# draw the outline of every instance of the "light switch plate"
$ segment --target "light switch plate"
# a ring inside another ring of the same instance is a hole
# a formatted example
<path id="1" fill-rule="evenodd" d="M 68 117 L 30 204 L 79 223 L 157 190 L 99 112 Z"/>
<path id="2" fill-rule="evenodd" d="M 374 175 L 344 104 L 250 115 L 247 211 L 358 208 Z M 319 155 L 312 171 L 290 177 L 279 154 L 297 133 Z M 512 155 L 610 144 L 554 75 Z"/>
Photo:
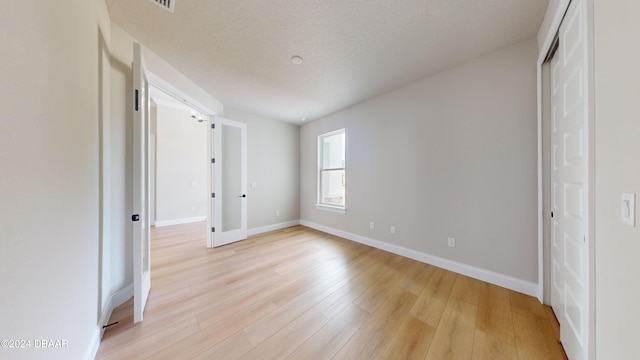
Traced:
<path id="1" fill-rule="evenodd" d="M 631 193 L 623 193 L 621 199 L 621 215 L 622 223 L 636 227 L 635 226 L 635 194 Z"/>

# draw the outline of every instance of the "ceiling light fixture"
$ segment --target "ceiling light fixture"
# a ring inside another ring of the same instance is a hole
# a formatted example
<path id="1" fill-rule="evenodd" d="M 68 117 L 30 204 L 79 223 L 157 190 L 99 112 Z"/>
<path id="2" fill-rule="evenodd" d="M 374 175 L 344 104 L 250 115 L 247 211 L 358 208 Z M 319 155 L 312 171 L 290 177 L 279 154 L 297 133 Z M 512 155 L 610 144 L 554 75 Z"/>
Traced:
<path id="1" fill-rule="evenodd" d="M 191 113 L 190 117 L 197 120 L 200 123 L 204 122 L 206 116 L 203 116 L 203 114 L 195 111 L 191 111 Z"/>
<path id="2" fill-rule="evenodd" d="M 291 57 L 291 62 L 296 65 L 298 65 L 302 63 L 303 62 L 303 58 L 301 56 L 295 55 Z"/>

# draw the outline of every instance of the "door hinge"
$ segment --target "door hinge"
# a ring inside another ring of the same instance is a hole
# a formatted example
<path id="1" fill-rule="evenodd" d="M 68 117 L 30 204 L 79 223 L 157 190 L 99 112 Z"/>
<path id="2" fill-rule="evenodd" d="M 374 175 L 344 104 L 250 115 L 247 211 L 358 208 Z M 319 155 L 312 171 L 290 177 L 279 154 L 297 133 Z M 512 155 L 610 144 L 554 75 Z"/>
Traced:
<path id="1" fill-rule="evenodd" d="M 211 161 L 212 164 L 215 164 L 215 158 L 212 158 Z"/>
<path id="2" fill-rule="evenodd" d="M 212 227 L 211 230 L 213 232 L 215 232 L 215 227 Z"/>
<path id="3" fill-rule="evenodd" d="M 139 214 L 133 214 L 131 218 L 133 222 L 136 222 L 140 220 L 140 218 Z"/>
<path id="4" fill-rule="evenodd" d="M 215 198 L 215 193 L 212 193 L 212 198 Z"/>
<path id="5" fill-rule="evenodd" d="M 137 89 L 135 89 L 135 96 L 134 100 L 135 106 L 135 110 L 136 112 L 139 111 L 139 90 Z"/>
<path id="6" fill-rule="evenodd" d="M 215 123 L 212 123 L 211 126 L 212 129 L 215 129 Z"/>

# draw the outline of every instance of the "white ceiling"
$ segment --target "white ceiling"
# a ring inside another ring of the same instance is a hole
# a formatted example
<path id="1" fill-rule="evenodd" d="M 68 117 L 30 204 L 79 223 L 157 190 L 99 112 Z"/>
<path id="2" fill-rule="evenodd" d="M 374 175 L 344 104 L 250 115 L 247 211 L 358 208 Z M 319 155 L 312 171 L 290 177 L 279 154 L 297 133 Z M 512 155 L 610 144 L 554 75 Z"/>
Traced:
<path id="1" fill-rule="evenodd" d="M 171 13 L 149 0 L 106 0 L 113 21 L 224 104 L 242 110 L 275 119 L 298 123 L 302 117 L 313 120 L 418 79 L 438 72 L 495 50 L 535 36 L 543 18 L 549 0 L 182 0 L 175 0 L 175 12 Z M 304 58 L 302 65 L 294 65 L 290 60 L 294 54 Z"/>

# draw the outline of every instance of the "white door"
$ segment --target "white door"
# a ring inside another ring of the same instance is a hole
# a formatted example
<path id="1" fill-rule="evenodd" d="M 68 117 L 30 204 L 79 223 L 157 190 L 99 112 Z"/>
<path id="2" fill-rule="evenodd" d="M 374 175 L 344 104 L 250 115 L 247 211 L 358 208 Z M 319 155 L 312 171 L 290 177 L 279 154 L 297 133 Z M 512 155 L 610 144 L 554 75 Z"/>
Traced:
<path id="1" fill-rule="evenodd" d="M 134 55 L 133 66 L 133 92 L 134 97 L 133 106 L 133 210 L 132 220 L 133 224 L 133 261 L 134 283 L 134 322 L 143 321 L 143 314 L 150 288 L 150 233 L 149 224 L 150 204 L 148 187 L 149 181 L 149 143 L 148 139 L 149 111 L 149 85 L 139 43 L 134 43 L 133 48 Z"/>
<path id="2" fill-rule="evenodd" d="M 245 124 L 218 117 L 214 117 L 212 156 L 213 186 L 212 205 L 213 219 L 212 230 L 213 246 L 215 247 L 246 239 L 247 235 L 247 191 L 246 172 L 247 160 L 246 155 L 247 129 Z"/>
<path id="3" fill-rule="evenodd" d="M 588 56 L 586 38 L 586 0 L 573 0 L 559 31 L 559 48 L 551 62 L 551 84 L 552 90 L 551 109 L 551 227 L 551 305 L 560 323 L 561 333 L 561 341 L 570 360 L 586 359 L 588 346 L 589 307 L 588 206 L 588 99 L 587 64 Z"/>

